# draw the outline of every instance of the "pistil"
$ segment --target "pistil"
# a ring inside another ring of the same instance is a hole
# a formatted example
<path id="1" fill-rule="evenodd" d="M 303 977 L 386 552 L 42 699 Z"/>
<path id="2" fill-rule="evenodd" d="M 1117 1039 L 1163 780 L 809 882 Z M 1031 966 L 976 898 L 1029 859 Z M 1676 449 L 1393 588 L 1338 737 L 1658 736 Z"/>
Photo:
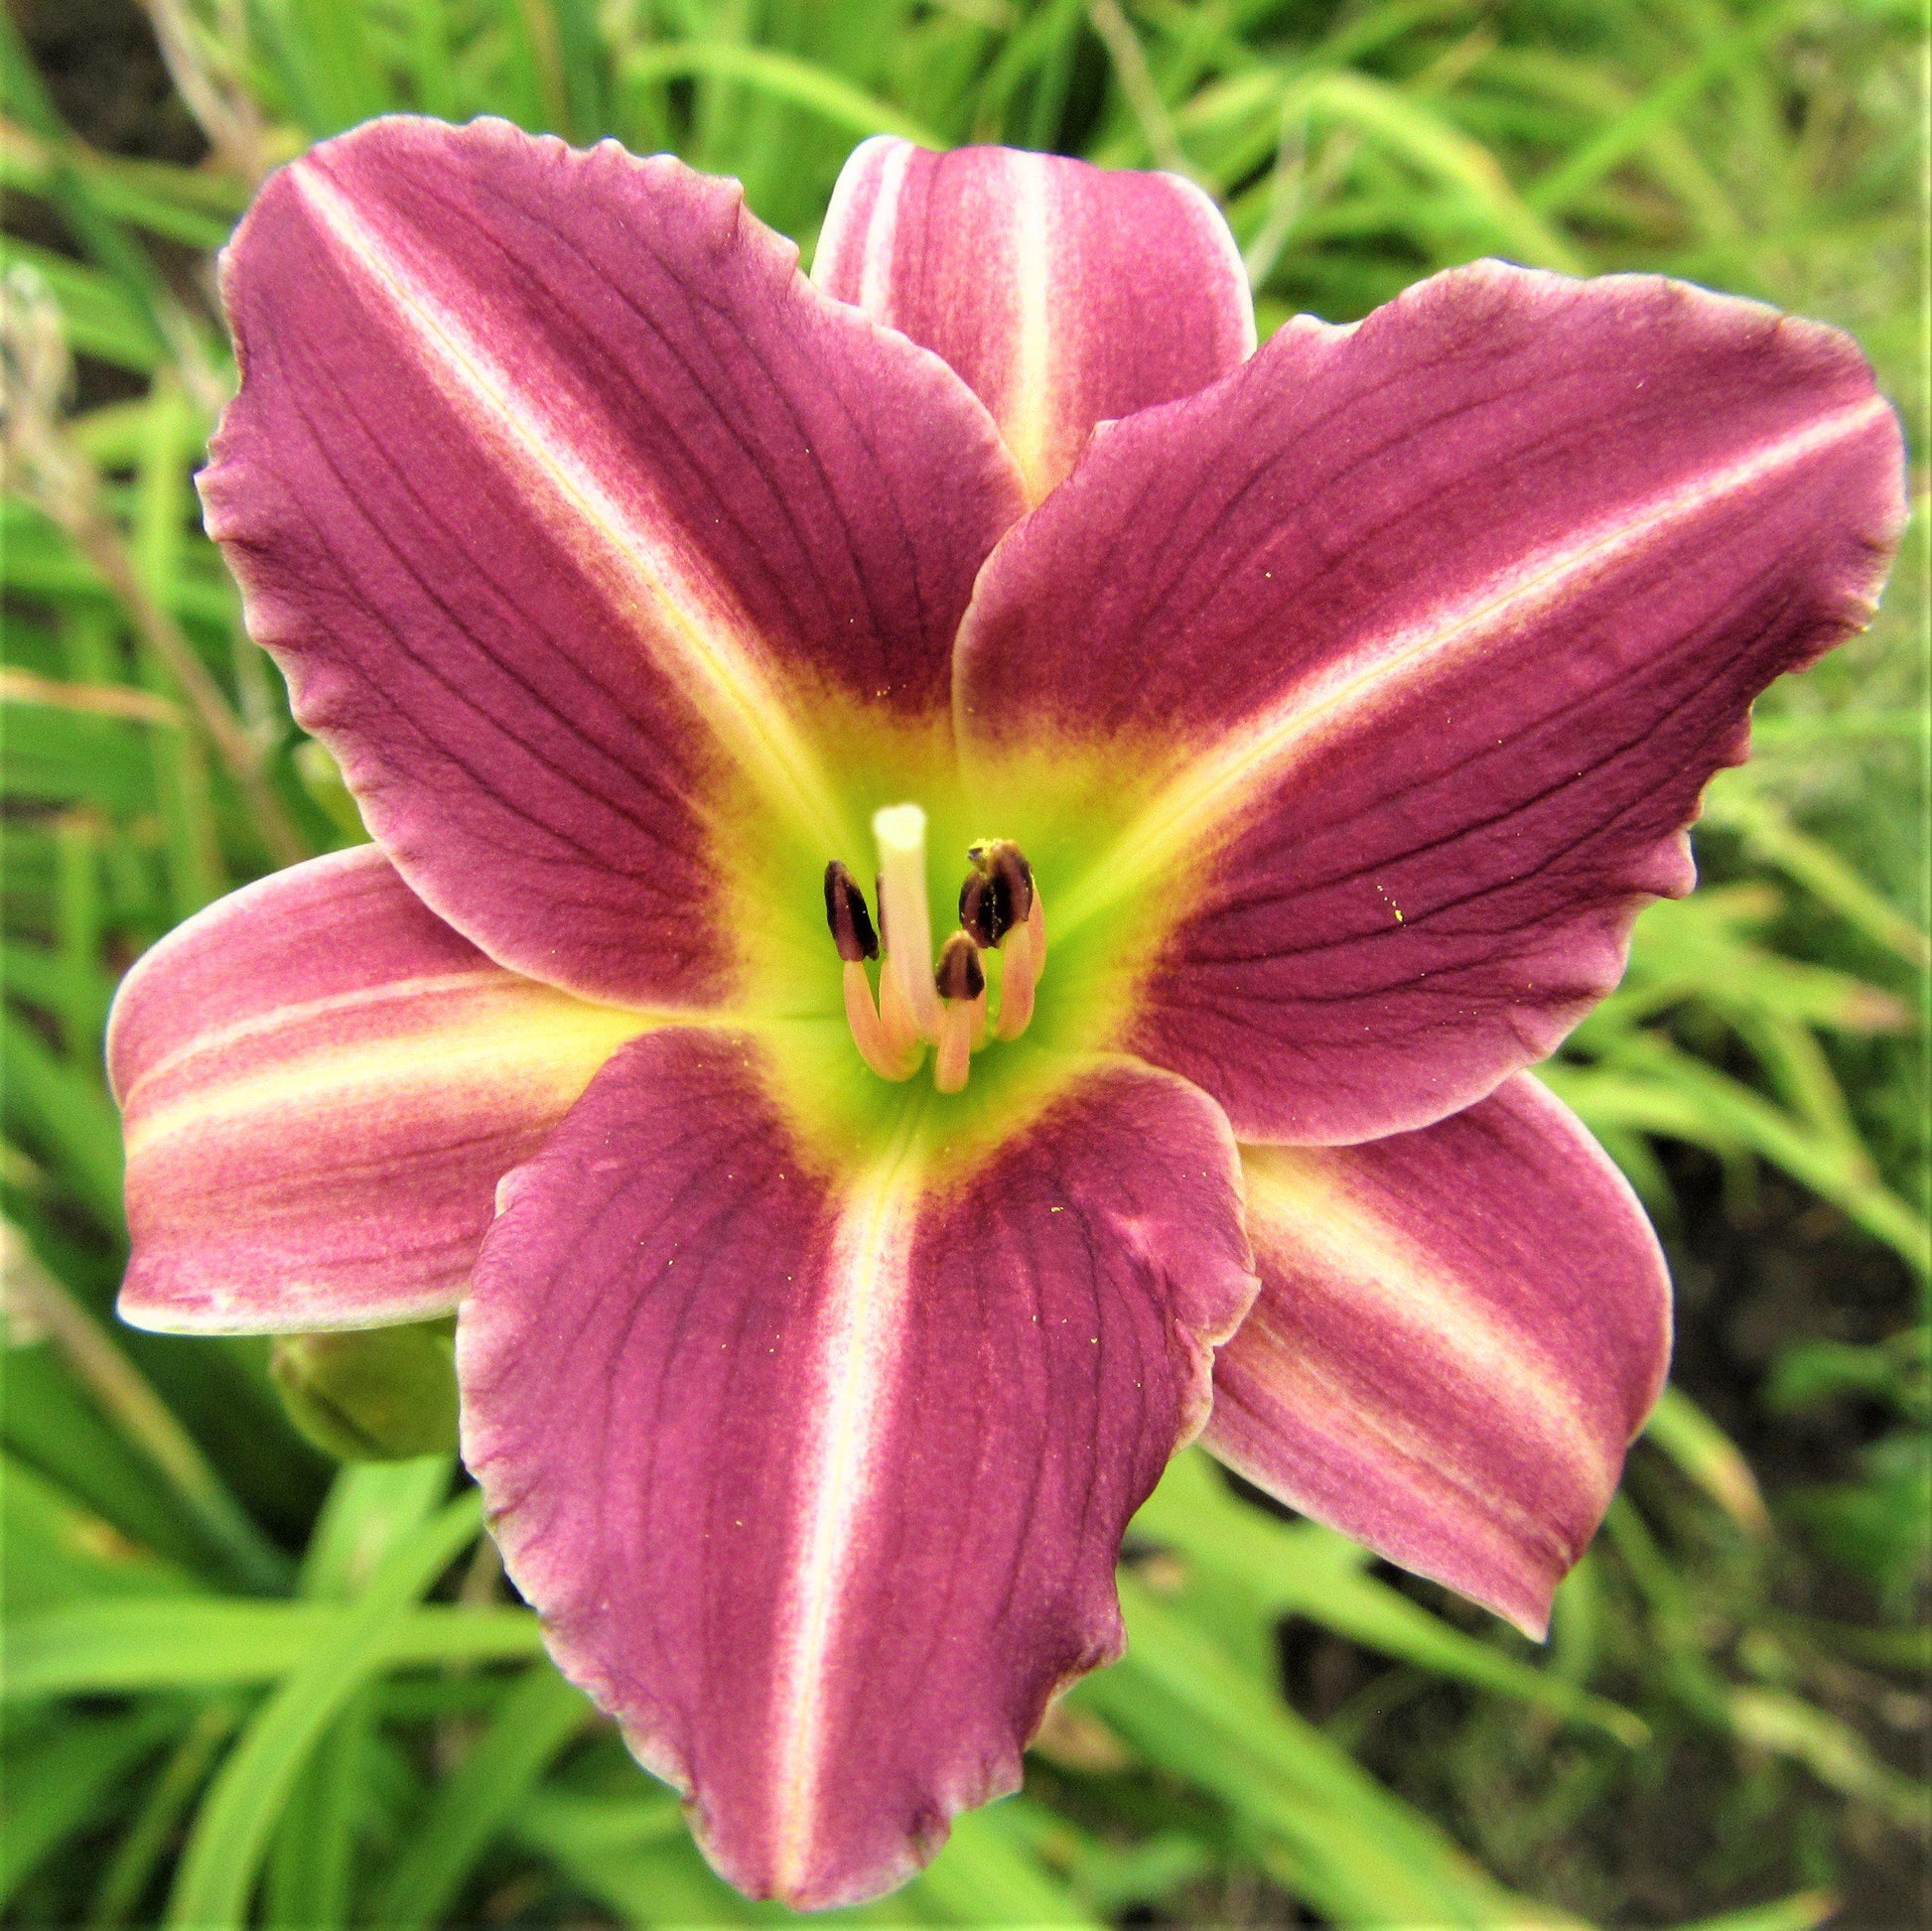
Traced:
<path id="1" fill-rule="evenodd" d="M 892 1051 L 910 1056 L 915 1064 L 925 1042 L 898 975 L 889 970 L 882 960 L 879 1002 L 882 1026 Z"/>
<path id="2" fill-rule="evenodd" d="M 879 891 L 886 949 L 882 969 L 882 1003 L 890 1028 L 909 1022 L 913 1037 L 937 1039 L 941 1009 L 932 978 L 931 922 L 926 893 L 926 817 L 921 807 L 909 803 L 881 809 L 874 815 L 873 828 L 880 862 Z"/>

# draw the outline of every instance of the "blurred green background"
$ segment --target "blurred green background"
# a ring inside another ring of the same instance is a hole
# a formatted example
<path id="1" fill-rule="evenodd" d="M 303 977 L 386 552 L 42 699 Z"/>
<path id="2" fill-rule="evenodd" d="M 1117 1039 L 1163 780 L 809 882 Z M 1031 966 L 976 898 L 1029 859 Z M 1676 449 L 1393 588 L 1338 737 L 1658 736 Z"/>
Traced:
<path id="1" fill-rule="evenodd" d="M 278 675 L 247 639 L 189 483 L 232 374 L 209 262 L 262 173 L 314 138 L 398 106 L 664 149 L 745 180 L 755 208 L 809 249 L 842 156 L 868 132 L 1003 141 L 1189 172 L 1221 198 L 1248 259 L 1265 333 L 1296 309 L 1351 320 L 1430 270 L 1489 252 L 1579 272 L 1658 268 L 1853 329 L 1921 445 L 1925 403 L 1924 17 L 1891 0 L 25 0 L 0 23 L 8 226 L 5 730 L 5 1804 L 0 1892 L 16 1924 L 727 1924 L 774 1919 L 710 1878 L 664 1792 L 543 1661 L 448 1459 L 337 1467 L 282 1420 L 257 1342 L 164 1340 L 119 1328 L 110 1308 L 124 1253 L 116 1120 L 100 1074 L 102 1022 L 118 973 L 169 926 L 249 877 L 362 835 L 329 759 L 291 728 Z M 1717 1922 L 1740 1930 L 1925 1922 L 1928 1545 L 1926 530 L 1917 511 L 1886 607 L 1870 633 L 1760 704 L 1755 762 L 1719 780 L 1697 838 L 1706 887 L 1642 918 L 1629 978 L 1547 1072 L 1623 1163 L 1667 1235 L 1681 1299 L 1677 1375 L 1595 1548 L 1563 1589 L 1547 1650 L 1182 1456 L 1139 1521 L 1121 1574 L 1133 1654 L 1074 1693 L 1032 1753 L 1026 1794 L 967 1819 L 928 1874 L 859 1917 L 878 1924 Z"/>

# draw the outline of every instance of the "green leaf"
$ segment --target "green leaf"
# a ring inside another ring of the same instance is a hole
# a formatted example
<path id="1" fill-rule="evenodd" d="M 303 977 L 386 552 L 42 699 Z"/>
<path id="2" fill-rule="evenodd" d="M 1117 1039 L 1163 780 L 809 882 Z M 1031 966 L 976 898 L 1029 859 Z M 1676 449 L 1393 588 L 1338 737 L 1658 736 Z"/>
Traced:
<path id="1" fill-rule="evenodd" d="M 299 1773 L 277 1823 L 266 1865 L 263 1914 L 267 1923 L 297 1931 L 341 1931 L 352 1921 L 357 1837 L 373 1798 L 368 1770 L 375 1719 L 375 1700 L 366 1684 L 348 1699 Z"/>
<path id="2" fill-rule="evenodd" d="M 861 138 L 876 133 L 897 134 L 927 146 L 942 147 L 949 145 L 897 109 L 821 68 L 781 52 L 726 41 L 664 42 L 629 52 L 621 63 L 621 78 L 625 90 L 636 92 L 674 78 L 697 75 L 732 80 L 771 97 L 804 107 Z"/>
<path id="3" fill-rule="evenodd" d="M 118 1233 L 124 1226 L 121 1195 L 122 1158 L 118 1114 L 98 1083 L 60 1059 L 33 1030 L 10 1012 L 0 1017 L 0 1064 L 9 1121 L 18 1118 L 35 1139 L 60 1161 L 66 1176 L 103 1228 Z"/>
<path id="4" fill-rule="evenodd" d="M 917 1894 L 956 1922 L 999 1926 L 1095 1925 L 1095 1921 L 1060 1880 L 1047 1869 L 1014 1826 L 1012 1804 L 1000 1803 L 956 1817 L 948 1844 L 915 1882 Z"/>
<path id="5" fill-rule="evenodd" d="M 1842 1209 L 1853 1220 L 1893 1249 L 1922 1276 L 1932 1280 L 1932 1230 L 1924 1216 L 1895 1195 L 1876 1176 L 1863 1150 L 1828 1141 L 1738 1080 L 1648 1032 L 1623 1043 L 1612 1058 L 1588 1067 L 1549 1061 L 1538 1075 L 1590 1126 L 1629 1127 L 1710 1147 L 1721 1153 L 1736 1147 L 1747 1148 Z"/>
<path id="6" fill-rule="evenodd" d="M 10 1624 L 80 1597 L 161 1596 L 169 1591 L 191 1591 L 198 1586 L 186 1573 L 130 1541 L 98 1515 L 11 1455 L 0 1464 L 0 1599 Z"/>
<path id="7" fill-rule="evenodd" d="M 375 1899 L 372 1920 L 394 1931 L 417 1931 L 446 1917 L 476 1862 L 511 1821 L 553 1758 L 596 1716 L 584 1695 L 544 1662 L 529 1670 L 502 1701 L 493 1720 L 439 1790 L 427 1814 L 417 1822 Z"/>
<path id="8" fill-rule="evenodd" d="M 759 1911 L 712 1874 L 690 1842 L 677 1799 L 669 1790 L 638 1798 L 598 1798 L 543 1791 L 521 1806 L 512 1823 L 516 1837 L 623 1922 L 638 1926 L 720 1926 L 758 1923 Z"/>
<path id="9" fill-rule="evenodd" d="M 33 267 L 47 284 L 62 311 L 70 348 L 136 374 L 150 374 L 161 365 L 165 353 L 138 301 L 131 297 L 122 279 L 9 234 L 6 247 L 10 261 Z"/>
<path id="10" fill-rule="evenodd" d="M 237 1720 L 234 1709 L 215 1702 L 203 1708 L 142 1796 L 132 1821 L 101 1875 L 89 1918 L 89 1927 L 112 1927 L 128 1922 L 146 1894 L 181 1820 Z"/>
<path id="11" fill-rule="evenodd" d="M 476 1537 L 482 1525 L 481 1496 L 473 1489 L 447 1505 L 420 1534 L 386 1555 L 354 1604 L 345 1613 L 336 1635 L 289 1676 L 252 1720 L 218 1772 L 197 1815 L 170 1902 L 167 1922 L 185 1926 L 224 1926 L 242 1923 L 255 1874 L 288 1790 L 318 1738 L 353 1693 L 383 1668 L 382 1641 L 401 1623 L 414 1601 Z"/>
<path id="12" fill-rule="evenodd" d="M 303 1559 L 299 1585 L 301 1595 L 317 1601 L 346 1601 L 360 1590 L 380 1562 L 421 1530 L 448 1496 L 455 1471 L 454 1454 L 430 1454 L 403 1461 L 347 1465 L 339 1472 L 318 1518 Z"/>
<path id="13" fill-rule="evenodd" d="M 1805 1891 L 1770 1902 L 1677 1926 L 1677 1931 L 1815 1931 L 1839 1915 L 1839 1899 L 1821 1891 Z"/>
<path id="14" fill-rule="evenodd" d="M 1633 1714 L 1455 1629 L 1388 1586 L 1362 1573 L 1365 1552 L 1331 1532 L 1311 1523 L 1285 1524 L 1238 1500 L 1204 1454 L 1197 1449 L 1176 1457 L 1135 1520 L 1134 1531 L 1184 1553 L 1192 1570 L 1237 1586 L 1264 1623 L 1297 1612 L 1356 1642 L 1429 1671 L 1534 1703 L 1603 1731 L 1632 1747 L 1647 1739 L 1646 1726 Z"/>
<path id="15" fill-rule="evenodd" d="M 53 1695 L 99 1695 L 163 1689 L 205 1689 L 276 1682 L 299 1670 L 320 1651 L 336 1648 L 360 1622 L 352 1609 L 336 1604 L 216 1599 L 135 1598 L 77 1603 L 23 1618 L 9 1631 L 6 1673 L 0 1694 L 13 1701 Z M 542 1652 L 537 1620 L 525 1609 L 429 1606 L 409 1609 L 378 1624 L 367 1637 L 370 1666 L 375 1672 L 448 1663 L 526 1659 Z"/>
<path id="16" fill-rule="evenodd" d="M 1685 1474 L 1715 1500 L 1747 1534 L 1760 1539 L 1771 1533 L 1770 1517 L 1755 1479 L 1741 1451 L 1681 1389 L 1666 1386 L 1645 1428 L 1645 1435 L 1674 1461 Z"/>
<path id="17" fill-rule="evenodd" d="M 1130 1571 L 1122 1571 L 1120 1592 L 1130 1641 L 1126 1660 L 1085 1680 L 1073 1694 L 1163 1766 L 1220 1795 L 1278 1856 L 1281 1877 L 1319 1911 L 1342 1919 L 1486 1926 L 1526 1921 L 1561 1922 L 1562 1915 L 1517 1902 L 1483 1874 L 1423 1816 L 1376 1784 L 1348 1755 L 1275 1699 L 1268 1698 L 1200 1632 L 1161 1605 Z"/>
<path id="18" fill-rule="evenodd" d="M 40 1861 L 92 1819 L 133 1766 L 155 1749 L 178 1722 L 175 1712 L 147 1709 L 112 1717 L 75 1719 L 44 1735 L 8 1748 L 7 1801 L 0 1815 L 0 1903 L 5 1901 Z"/>

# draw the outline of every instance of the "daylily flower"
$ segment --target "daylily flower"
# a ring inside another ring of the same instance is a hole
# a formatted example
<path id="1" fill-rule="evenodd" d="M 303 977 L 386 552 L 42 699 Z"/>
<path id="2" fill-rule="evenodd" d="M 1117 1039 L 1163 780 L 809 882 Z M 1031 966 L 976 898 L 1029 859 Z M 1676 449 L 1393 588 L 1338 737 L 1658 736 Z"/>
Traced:
<path id="1" fill-rule="evenodd" d="M 954 1812 L 1010 1789 L 1049 1698 L 1122 1646 L 1112 1574 L 1124 1527 L 1177 1446 L 1195 1436 L 1262 1488 L 1540 1633 L 1556 1584 L 1592 1534 L 1665 1369 L 1669 1294 L 1656 1242 L 1626 1185 L 1575 1119 L 1526 1073 L 1617 980 L 1636 908 L 1693 884 L 1685 830 L 1712 771 L 1742 757 L 1751 697 L 1865 621 L 1902 515 L 1897 428 L 1845 336 L 1653 276 L 1579 282 L 1488 262 L 1434 277 L 1353 328 L 1296 319 L 1258 352 L 1241 265 L 1219 215 L 1189 184 L 1019 153 L 867 143 L 843 174 L 809 281 L 730 184 L 603 147 L 392 118 L 325 143 L 267 184 L 225 257 L 243 379 L 202 483 L 207 511 L 305 725 L 336 753 L 376 841 L 246 888 L 166 939 L 127 980 L 110 1042 L 129 1137 L 130 1321 L 180 1332 L 355 1328 L 460 1309 L 464 1452 L 558 1663 L 620 1721 L 641 1761 L 685 1790 L 706 1853 L 743 1889 L 815 1906 L 879 1893 L 934 1853 Z"/>

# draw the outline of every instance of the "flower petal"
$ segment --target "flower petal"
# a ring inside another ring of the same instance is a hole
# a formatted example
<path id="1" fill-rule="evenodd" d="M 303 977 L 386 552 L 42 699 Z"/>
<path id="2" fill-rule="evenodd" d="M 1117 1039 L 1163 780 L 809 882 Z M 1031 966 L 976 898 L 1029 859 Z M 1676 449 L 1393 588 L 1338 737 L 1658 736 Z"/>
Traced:
<path id="1" fill-rule="evenodd" d="M 1157 927 L 1139 1014 L 1116 1042 L 1182 1073 L 1221 1100 L 1242 1140 L 1343 1142 L 1429 1124 L 1547 1052 L 1621 973 L 1630 919 L 1645 897 L 1690 889 L 1686 825 L 1713 770 L 1743 757 L 1749 700 L 1865 621 L 1903 515 L 1898 425 L 1845 335 L 1651 276 L 1585 282 L 1486 263 L 1432 278 L 1349 331 L 1298 321 L 1213 390 L 1107 429 L 1068 483 L 1008 537 L 985 571 L 961 642 L 957 716 L 983 787 L 997 787 L 1012 745 L 1100 772 L 1120 836 L 1077 893 L 1052 898 L 1056 935 L 1104 904 Z"/>
<path id="2" fill-rule="evenodd" d="M 1096 424 L 1192 393 L 1233 368 L 1255 350 L 1255 325 L 1245 268 L 1223 215 L 1201 189 L 1177 175 L 1105 170 L 1065 157 L 986 146 L 933 154 L 897 137 L 877 136 L 856 149 L 842 172 L 819 240 L 812 275 L 821 287 L 939 353 L 991 409 L 1037 501 L 1069 473 Z"/>
<path id="3" fill-rule="evenodd" d="M 1181 1081 L 1124 1061 L 1094 1062 L 1020 1130 L 972 1162 L 919 1133 L 924 1103 L 908 1103 L 904 1131 L 874 1156 L 832 1158 L 782 1110 L 776 1060 L 750 1036 L 671 1029 L 636 1041 L 611 1062 L 537 1159 L 511 1176 L 458 1324 L 466 1460 L 483 1485 L 512 1577 L 541 1613 L 559 1665 L 621 1719 L 640 1759 L 687 1792 L 706 1855 L 741 1889 L 814 1907 L 886 1891 L 937 1851 L 954 1812 L 1016 1787 L 1022 1748 L 1055 1690 L 1121 1649 L 1112 1570 L 1124 1524 L 1207 1407 L 1211 1344 L 1226 1336 L 1252 1300 L 1234 1150 L 1217 1109 Z"/>
<path id="4" fill-rule="evenodd" d="M 443 1311 L 455 1305 L 490 1219 L 496 1179 L 532 1153 L 605 1059 L 645 1023 L 637 1012 L 595 1007 L 501 969 L 427 910 L 372 846 L 305 863 L 229 896 L 178 928 L 138 962 L 122 984 L 109 1026 L 109 1070 L 125 1116 L 127 1209 L 134 1250 L 118 1309 L 133 1325 L 170 1331 L 283 1331 L 375 1325 Z"/>
<path id="5" fill-rule="evenodd" d="M 288 671 L 299 719 L 334 749 L 376 836 L 425 901 L 502 963 L 590 997 L 704 1007 L 730 997 L 734 963 L 719 905 L 720 851 L 777 818 L 825 853 L 859 846 L 804 710 L 944 719 L 952 637 L 981 560 L 1020 506 L 1019 479 L 982 407 L 938 360 L 817 292 L 796 270 L 795 249 L 747 214 L 737 185 L 698 176 L 670 157 L 636 162 L 612 143 L 581 153 L 490 120 L 464 128 L 391 117 L 323 144 L 270 180 L 226 252 L 223 288 L 244 370 L 202 483 L 208 521 L 243 586 L 250 628 Z"/>
<path id="6" fill-rule="evenodd" d="M 1479 1104 L 1425 1130 L 1342 1149 L 1244 1149 L 1249 1227 L 1264 1287 L 1250 1318 L 1218 1356 L 1208 1448 L 1268 1493 L 1543 1635 L 1554 1589 L 1587 1545 L 1614 1491 L 1626 1448 L 1661 1390 L 1670 1348 L 1670 1284 L 1657 1240 L 1627 1183 L 1574 1115 L 1528 1074 L 1515 1075 Z"/>

